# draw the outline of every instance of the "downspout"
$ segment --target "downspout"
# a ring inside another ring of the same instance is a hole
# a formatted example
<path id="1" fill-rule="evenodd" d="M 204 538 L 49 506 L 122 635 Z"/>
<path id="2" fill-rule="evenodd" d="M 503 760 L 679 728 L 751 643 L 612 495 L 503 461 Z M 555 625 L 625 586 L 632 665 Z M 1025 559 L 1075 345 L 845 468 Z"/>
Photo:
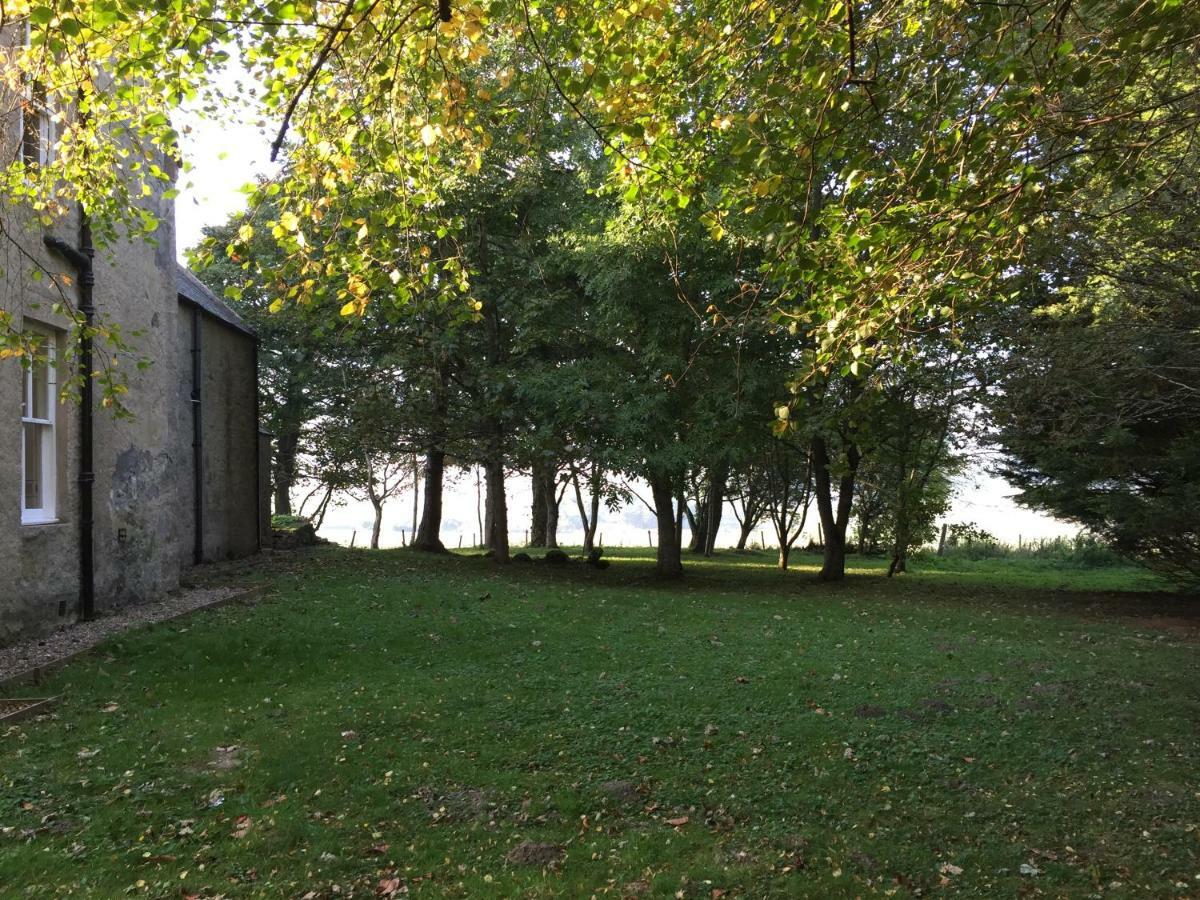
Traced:
<path id="1" fill-rule="evenodd" d="M 94 536 L 94 511 L 93 496 L 94 480 L 93 421 L 94 392 L 93 387 L 93 348 L 92 333 L 94 329 L 95 313 L 93 302 L 93 290 L 95 282 L 93 262 L 95 253 L 90 222 L 86 212 L 80 210 L 80 245 L 78 250 L 57 237 L 45 236 L 44 243 L 68 260 L 76 269 L 79 287 L 80 309 L 84 322 L 79 348 L 79 373 L 81 381 L 80 469 L 78 479 L 80 494 L 80 533 L 79 537 L 80 579 L 79 609 L 81 620 L 88 621 L 94 617 L 95 609 Z"/>
<path id="2" fill-rule="evenodd" d="M 253 342 L 254 396 L 254 420 L 255 452 L 254 456 L 255 476 L 255 511 L 256 533 L 256 547 L 258 551 L 262 551 L 262 507 L 263 503 L 262 488 L 262 473 L 261 469 L 263 436 L 260 415 L 259 366 L 259 340 L 256 335 Z"/>
<path id="3" fill-rule="evenodd" d="M 194 528 L 193 561 L 196 566 L 203 562 L 204 548 L 203 436 L 202 421 L 202 323 L 200 307 L 192 305 L 192 338 L 191 345 L 192 367 L 192 383 L 191 398 L 192 418 L 193 478 Z"/>

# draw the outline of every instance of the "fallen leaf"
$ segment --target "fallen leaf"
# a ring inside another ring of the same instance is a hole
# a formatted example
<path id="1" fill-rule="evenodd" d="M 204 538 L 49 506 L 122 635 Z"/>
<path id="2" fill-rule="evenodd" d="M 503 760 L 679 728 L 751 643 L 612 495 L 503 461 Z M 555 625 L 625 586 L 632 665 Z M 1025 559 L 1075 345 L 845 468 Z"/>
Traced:
<path id="1" fill-rule="evenodd" d="M 951 863 L 944 863 L 940 868 L 940 873 L 956 876 L 961 875 L 964 870 L 960 867 Z"/>
<path id="2" fill-rule="evenodd" d="M 239 839 L 244 838 L 250 829 L 252 823 L 249 815 L 241 815 L 236 818 L 235 825 L 232 835 L 235 839 Z"/>
<path id="3" fill-rule="evenodd" d="M 689 822 L 689 816 L 681 816 L 679 817 L 665 820 L 667 824 L 674 827 L 681 827 Z"/>
<path id="4" fill-rule="evenodd" d="M 380 897 L 393 897 L 400 889 L 400 879 L 396 877 L 380 879 L 376 889 L 376 895 Z"/>

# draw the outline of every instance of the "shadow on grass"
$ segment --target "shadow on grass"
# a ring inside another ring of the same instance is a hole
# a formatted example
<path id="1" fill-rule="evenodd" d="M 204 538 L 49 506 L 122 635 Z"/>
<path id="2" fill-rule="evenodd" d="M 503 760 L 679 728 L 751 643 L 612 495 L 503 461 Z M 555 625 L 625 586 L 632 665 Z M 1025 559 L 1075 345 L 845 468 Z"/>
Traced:
<path id="1" fill-rule="evenodd" d="M 607 569 L 597 569 L 582 562 L 579 547 L 562 548 L 573 557 L 569 564 L 551 565 L 540 561 L 541 550 L 530 549 L 535 562 L 498 565 L 478 551 L 460 551 L 437 556 L 403 548 L 376 551 L 330 547 L 308 552 L 305 557 L 316 557 L 322 570 L 343 566 L 347 574 L 369 569 L 385 576 L 390 568 L 502 579 L 510 583 L 549 586 L 556 584 L 642 591 L 668 598 L 706 594 L 733 596 L 748 601 L 786 598 L 809 604 L 844 600 L 934 604 L 1046 616 L 1146 620 L 1147 625 L 1186 630 L 1200 629 L 1200 605 L 1193 597 L 1172 591 L 1169 584 L 1151 573 L 1133 566 L 1086 568 L 1062 565 L 1042 560 L 942 560 L 933 557 L 915 561 L 909 574 L 887 578 L 887 559 L 850 555 L 844 581 L 831 583 L 819 581 L 820 555 L 796 552 L 788 572 L 778 570 L 772 551 L 724 551 L 710 558 L 685 554 L 683 578 L 665 580 L 654 573 L 654 550 L 647 548 L 606 548 Z M 290 561 L 282 554 L 264 562 L 263 575 L 280 564 L 307 568 L 302 558 Z"/>

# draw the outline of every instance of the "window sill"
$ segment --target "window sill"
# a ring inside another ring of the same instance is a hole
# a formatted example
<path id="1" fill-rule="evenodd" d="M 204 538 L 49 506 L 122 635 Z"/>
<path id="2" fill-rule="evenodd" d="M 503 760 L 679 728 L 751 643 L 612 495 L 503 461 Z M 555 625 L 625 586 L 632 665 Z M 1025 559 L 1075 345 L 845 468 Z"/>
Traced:
<path id="1" fill-rule="evenodd" d="M 23 519 L 21 523 L 22 527 L 31 528 L 64 524 L 63 520 L 56 518 L 51 518 L 47 519 Z"/>

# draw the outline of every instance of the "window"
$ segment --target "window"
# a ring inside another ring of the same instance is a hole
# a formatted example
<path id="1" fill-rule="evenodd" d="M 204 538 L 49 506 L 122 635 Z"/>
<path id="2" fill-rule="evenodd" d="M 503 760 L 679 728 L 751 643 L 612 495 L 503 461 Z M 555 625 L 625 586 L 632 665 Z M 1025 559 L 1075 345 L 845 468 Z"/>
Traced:
<path id="1" fill-rule="evenodd" d="M 52 139 L 51 124 L 47 106 L 48 98 L 44 85 L 35 81 L 29 85 L 22 103 L 21 126 L 22 130 L 21 159 L 28 166 L 40 166 L 47 162 Z"/>
<path id="2" fill-rule="evenodd" d="M 20 131 L 21 137 L 20 158 L 28 166 L 40 166 L 48 162 L 54 138 L 53 126 L 48 92 L 44 83 L 35 79 L 27 82 L 20 106 Z M 26 26 L 25 43 L 27 47 L 31 41 L 28 22 Z"/>
<path id="3" fill-rule="evenodd" d="M 58 403 L 56 369 L 56 342 L 53 333 L 34 327 L 26 327 L 38 340 L 39 349 L 23 373 L 21 464 L 22 480 L 22 498 L 21 507 L 22 523 L 31 524 L 55 521 L 57 511 L 57 455 L 56 408 Z"/>

